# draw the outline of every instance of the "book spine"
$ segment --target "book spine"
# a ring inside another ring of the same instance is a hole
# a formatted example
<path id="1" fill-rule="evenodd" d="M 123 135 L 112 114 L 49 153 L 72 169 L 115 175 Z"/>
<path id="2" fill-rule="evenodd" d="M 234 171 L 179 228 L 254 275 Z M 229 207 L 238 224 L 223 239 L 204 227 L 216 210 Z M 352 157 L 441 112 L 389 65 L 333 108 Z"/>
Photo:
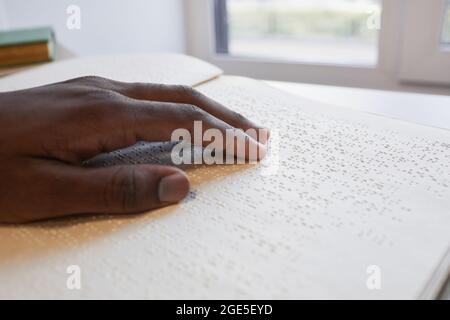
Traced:
<path id="1" fill-rule="evenodd" d="M 50 61 L 53 57 L 53 44 L 50 42 L 43 42 L 39 43 L 34 43 L 14 46 L 0 47 L 0 66 L 7 66 L 40 62 Z"/>

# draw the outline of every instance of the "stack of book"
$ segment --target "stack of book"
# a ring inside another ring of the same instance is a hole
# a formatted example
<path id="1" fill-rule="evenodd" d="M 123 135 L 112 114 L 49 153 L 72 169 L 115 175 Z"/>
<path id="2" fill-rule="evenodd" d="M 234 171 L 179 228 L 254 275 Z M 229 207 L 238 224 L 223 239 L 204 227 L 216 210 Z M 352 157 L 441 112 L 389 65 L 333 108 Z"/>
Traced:
<path id="1" fill-rule="evenodd" d="M 42 27 L 41 28 L 14 30 L 0 32 L 0 68 L 15 66 L 25 65 L 34 63 L 45 62 L 54 60 L 56 52 L 55 38 L 53 30 L 51 27 Z"/>

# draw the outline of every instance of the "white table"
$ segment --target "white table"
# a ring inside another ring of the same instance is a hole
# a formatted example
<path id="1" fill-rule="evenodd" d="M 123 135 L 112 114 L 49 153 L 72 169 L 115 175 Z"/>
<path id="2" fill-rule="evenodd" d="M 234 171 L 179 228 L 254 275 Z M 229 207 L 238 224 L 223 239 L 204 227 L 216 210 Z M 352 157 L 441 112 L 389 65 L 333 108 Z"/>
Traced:
<path id="1" fill-rule="evenodd" d="M 450 130 L 450 87 L 448 90 L 448 95 L 436 95 L 365 89 L 306 84 L 268 81 L 269 84 L 284 91 L 310 99 L 336 106 L 349 108 L 419 124 L 441 128 Z"/>
<path id="2" fill-rule="evenodd" d="M 298 96 L 340 107 L 344 107 L 419 124 L 429 126 L 450 130 L 450 87 L 447 95 L 432 95 L 367 89 L 340 87 L 297 83 L 266 81 L 269 85 Z M 449 279 L 440 297 L 442 299 L 450 300 L 450 274 Z"/>

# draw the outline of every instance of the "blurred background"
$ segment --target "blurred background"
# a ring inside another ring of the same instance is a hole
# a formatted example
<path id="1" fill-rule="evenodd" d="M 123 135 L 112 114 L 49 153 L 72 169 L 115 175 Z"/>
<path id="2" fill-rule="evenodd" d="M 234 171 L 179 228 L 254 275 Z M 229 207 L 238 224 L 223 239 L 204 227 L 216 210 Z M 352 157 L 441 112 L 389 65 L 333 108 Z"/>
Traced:
<path id="1" fill-rule="evenodd" d="M 183 0 L 29 0 L 0 0 L 0 26 L 4 29 L 24 28 L 49 25 L 54 28 L 58 42 L 72 52 L 79 55 L 126 52 L 141 52 L 168 51 L 183 52 L 185 48 L 183 5 Z M 66 11 L 75 4 L 80 10 L 80 29 L 69 29 L 66 24 L 72 15 Z"/>
<path id="2" fill-rule="evenodd" d="M 377 63 L 377 51 L 381 12 L 381 0 L 362 0 L 358 1 L 348 0 L 339 1 L 333 0 L 274 1 L 267 0 L 228 0 L 229 28 L 229 53 L 236 55 L 240 55 L 313 62 L 336 63 L 350 63 L 366 65 L 373 65 Z"/>
<path id="3" fill-rule="evenodd" d="M 171 52 L 191 54 L 221 67 L 228 73 L 266 79 L 396 90 L 434 92 L 450 95 L 450 0 L 127 0 L 0 0 L 0 31 L 51 25 L 55 31 L 60 51 L 71 56 L 111 53 L 142 52 Z M 75 14 L 79 19 L 79 28 L 68 27 Z M 80 12 L 72 11 L 74 5 Z"/>

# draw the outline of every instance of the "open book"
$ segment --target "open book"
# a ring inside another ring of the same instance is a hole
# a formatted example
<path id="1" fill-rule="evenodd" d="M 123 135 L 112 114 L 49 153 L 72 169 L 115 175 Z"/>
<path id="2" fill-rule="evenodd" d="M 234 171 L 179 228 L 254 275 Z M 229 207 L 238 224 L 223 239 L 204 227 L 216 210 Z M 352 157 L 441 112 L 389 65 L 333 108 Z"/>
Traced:
<path id="1" fill-rule="evenodd" d="M 98 75 L 124 81 L 140 81 L 190 85 L 235 110 L 271 128 L 273 136 L 268 156 L 261 164 L 252 165 L 202 166 L 186 169 L 193 185 L 191 193 L 182 203 L 138 216 L 76 218 L 22 226 L 0 226 L 0 298 L 202 298 L 299 299 L 303 298 L 408 299 L 436 297 L 449 272 L 450 218 L 450 132 L 330 106 L 287 94 L 255 80 L 221 75 L 219 69 L 195 59 L 178 55 L 149 55 L 145 56 L 116 56 L 68 60 L 0 79 L 0 91 L 25 88 L 84 75 Z M 168 150 L 157 144 L 141 143 L 133 147 L 95 158 L 93 165 L 113 165 L 119 163 L 165 163 Z M 81 267 L 82 290 L 68 290 L 66 283 L 72 264 Z"/>

